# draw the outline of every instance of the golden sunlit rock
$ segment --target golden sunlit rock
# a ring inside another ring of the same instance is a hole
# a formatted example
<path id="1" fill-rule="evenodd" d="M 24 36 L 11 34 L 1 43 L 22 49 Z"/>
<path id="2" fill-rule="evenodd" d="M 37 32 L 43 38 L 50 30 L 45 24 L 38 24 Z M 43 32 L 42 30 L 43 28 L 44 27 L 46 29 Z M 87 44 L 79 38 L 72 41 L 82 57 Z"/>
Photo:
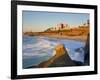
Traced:
<path id="1" fill-rule="evenodd" d="M 75 66 L 76 65 L 73 61 L 69 56 L 67 51 L 63 44 L 58 44 L 55 48 L 56 54 L 51 58 L 50 59 L 39 64 L 39 67 L 45 67 L 43 68 L 50 67 L 56 67 L 69 66 Z"/>

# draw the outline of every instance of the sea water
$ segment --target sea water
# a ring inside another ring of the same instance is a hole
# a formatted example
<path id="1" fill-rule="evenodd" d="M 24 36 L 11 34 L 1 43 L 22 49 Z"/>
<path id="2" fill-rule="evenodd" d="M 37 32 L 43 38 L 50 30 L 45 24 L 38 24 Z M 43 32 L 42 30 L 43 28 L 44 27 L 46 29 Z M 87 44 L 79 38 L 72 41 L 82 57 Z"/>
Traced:
<path id="1" fill-rule="evenodd" d="M 23 36 L 23 43 L 22 48 L 23 46 L 22 50 L 23 48 L 22 52 L 22 56 L 23 68 L 26 68 L 31 66 L 35 66 L 42 62 L 47 60 L 55 55 L 55 46 L 60 43 L 63 44 L 64 44 L 64 45 L 68 52 L 70 57 L 71 57 L 72 61 L 73 60 L 84 62 L 84 51 L 83 49 L 85 45 L 85 42 L 73 40 L 63 39 L 52 38 L 40 36 Z M 76 51 L 77 49 L 81 49 L 80 51 Z"/>

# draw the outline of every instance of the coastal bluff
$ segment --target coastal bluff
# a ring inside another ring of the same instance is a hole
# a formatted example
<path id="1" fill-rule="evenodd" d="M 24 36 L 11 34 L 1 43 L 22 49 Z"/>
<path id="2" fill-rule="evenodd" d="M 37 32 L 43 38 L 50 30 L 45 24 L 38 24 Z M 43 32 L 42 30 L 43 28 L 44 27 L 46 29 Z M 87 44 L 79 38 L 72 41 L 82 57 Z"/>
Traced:
<path id="1" fill-rule="evenodd" d="M 78 62 L 72 60 L 68 54 L 68 52 L 64 46 L 63 44 L 58 44 L 55 48 L 56 53 L 53 57 L 46 61 L 42 62 L 37 66 L 41 68 L 52 67 L 58 67 L 71 66 L 77 66 L 77 64 Z"/>

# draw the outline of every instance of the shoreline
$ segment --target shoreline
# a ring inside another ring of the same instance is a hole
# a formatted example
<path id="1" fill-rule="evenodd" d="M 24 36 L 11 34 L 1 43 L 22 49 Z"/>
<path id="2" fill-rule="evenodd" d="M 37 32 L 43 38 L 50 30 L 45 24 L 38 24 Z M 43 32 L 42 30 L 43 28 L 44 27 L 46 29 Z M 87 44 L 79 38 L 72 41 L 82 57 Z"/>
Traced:
<path id="1" fill-rule="evenodd" d="M 36 36 L 40 36 L 52 38 L 62 39 L 73 40 L 77 41 L 86 42 L 87 38 L 87 36 L 86 35 L 78 36 L 71 36 L 59 35 L 35 35 L 32 37 Z M 29 34 L 28 36 L 30 36 Z"/>
<path id="2" fill-rule="evenodd" d="M 73 40 L 77 41 L 86 42 L 87 38 L 87 36 L 70 36 L 58 35 L 43 35 L 41 36 L 47 37 L 60 39 L 62 39 Z"/>

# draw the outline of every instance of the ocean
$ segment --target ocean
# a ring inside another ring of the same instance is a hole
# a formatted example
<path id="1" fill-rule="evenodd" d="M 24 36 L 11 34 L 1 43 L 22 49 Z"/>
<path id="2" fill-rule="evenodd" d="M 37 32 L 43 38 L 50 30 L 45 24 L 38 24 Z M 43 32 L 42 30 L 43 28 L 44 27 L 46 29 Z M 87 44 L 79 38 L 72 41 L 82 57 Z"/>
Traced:
<path id="1" fill-rule="evenodd" d="M 84 51 L 83 49 L 85 45 L 85 42 L 73 40 L 62 39 L 52 38 L 40 36 L 23 36 L 23 41 L 22 48 L 23 46 L 22 50 L 23 48 L 22 53 L 22 62 L 23 68 L 26 68 L 31 66 L 35 66 L 42 62 L 47 60 L 55 55 L 55 46 L 60 43 L 64 45 L 68 52 L 70 57 L 71 57 L 72 61 L 73 60 L 84 62 Z"/>

